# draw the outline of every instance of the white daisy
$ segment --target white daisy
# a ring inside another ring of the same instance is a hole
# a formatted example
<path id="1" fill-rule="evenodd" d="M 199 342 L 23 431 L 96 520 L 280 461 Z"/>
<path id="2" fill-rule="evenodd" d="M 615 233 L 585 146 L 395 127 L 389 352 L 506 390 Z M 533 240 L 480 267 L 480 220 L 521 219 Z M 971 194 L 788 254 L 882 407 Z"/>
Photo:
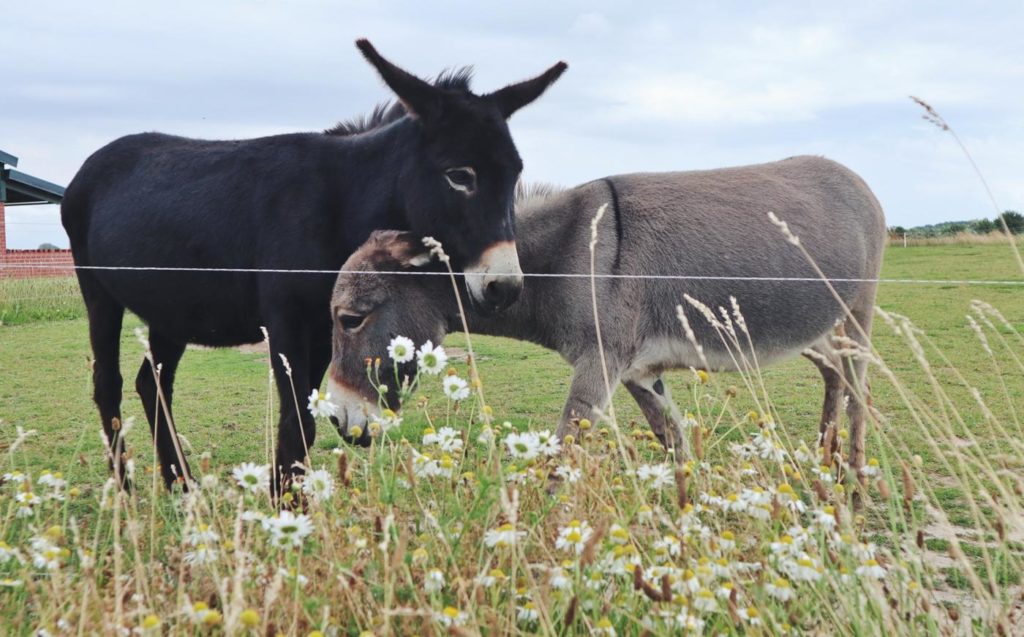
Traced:
<path id="1" fill-rule="evenodd" d="M 784 578 L 777 578 L 772 582 L 766 583 L 765 588 L 766 592 L 772 597 L 781 601 L 788 601 L 794 597 L 795 593 L 789 581 Z"/>
<path id="2" fill-rule="evenodd" d="M 654 542 L 653 547 L 656 555 L 663 561 L 673 557 L 678 557 L 681 553 L 681 543 L 678 538 L 672 535 L 664 535 L 661 539 Z"/>
<path id="3" fill-rule="evenodd" d="M 816 525 L 826 530 L 831 530 L 835 528 L 837 522 L 834 513 L 834 509 L 830 504 L 820 509 L 813 510 L 814 521 Z"/>
<path id="4" fill-rule="evenodd" d="M 431 593 L 441 591 L 445 584 L 445 578 L 443 572 L 438 569 L 430 569 L 426 574 L 423 585 L 426 591 Z"/>
<path id="5" fill-rule="evenodd" d="M 636 472 L 637 478 L 651 489 L 656 490 L 674 484 L 674 470 L 665 463 L 650 465 L 641 465 Z"/>
<path id="6" fill-rule="evenodd" d="M 468 614 L 453 607 L 447 606 L 440 612 L 434 614 L 435 619 L 442 625 L 446 627 L 455 626 L 461 626 L 467 622 L 469 618 Z"/>
<path id="7" fill-rule="evenodd" d="M 321 503 L 329 500 L 335 489 L 334 481 L 332 476 L 326 469 L 320 469 L 312 471 L 306 475 L 302 483 L 302 492 L 317 502 Z"/>
<path id="8" fill-rule="evenodd" d="M 539 613 L 534 602 L 527 602 L 522 606 L 518 607 L 517 612 L 517 618 L 520 622 L 527 623 L 531 623 L 537 621 L 539 618 Z"/>
<path id="9" fill-rule="evenodd" d="M 387 350 L 388 356 L 397 363 L 405 363 L 411 361 L 414 357 L 416 353 L 414 344 L 412 340 L 403 336 L 397 336 L 391 340 Z"/>
<path id="10" fill-rule="evenodd" d="M 485 533 L 484 538 L 485 545 L 489 547 L 504 547 L 513 546 L 520 539 L 526 536 L 526 531 L 517 531 L 512 524 L 506 523 L 494 529 L 489 530 Z"/>
<path id="11" fill-rule="evenodd" d="M 693 607 L 702 612 L 712 612 L 718 609 L 718 603 L 712 591 L 706 588 L 701 588 L 693 598 Z"/>
<path id="12" fill-rule="evenodd" d="M 195 625 L 203 624 L 211 614 L 215 614 L 215 617 L 219 617 L 218 611 L 210 609 L 208 605 L 204 602 L 199 601 L 191 605 L 186 604 L 182 609 L 182 613 L 190 619 Z"/>
<path id="13" fill-rule="evenodd" d="M 277 516 L 265 518 L 262 523 L 264 527 L 270 534 L 272 544 L 278 547 L 284 548 L 301 546 L 304 538 L 312 532 L 313 527 L 309 517 L 304 514 L 295 515 L 290 511 L 285 510 L 280 512 Z"/>
<path id="14" fill-rule="evenodd" d="M 214 562 L 218 554 L 217 550 L 204 543 L 194 545 L 193 550 L 185 553 L 183 559 L 186 564 L 205 564 Z"/>
<path id="15" fill-rule="evenodd" d="M 400 426 L 403 419 L 390 409 L 384 409 L 381 414 L 373 416 L 373 420 L 370 424 L 371 432 L 376 424 L 381 432 L 386 433 Z"/>
<path id="16" fill-rule="evenodd" d="M 257 465 L 254 463 L 246 462 L 239 465 L 233 469 L 232 475 L 241 488 L 250 492 L 254 492 L 269 489 L 270 475 L 270 469 L 268 465 Z"/>
<path id="17" fill-rule="evenodd" d="M 475 578 L 476 583 L 487 588 L 493 586 L 497 583 L 502 582 L 508 578 L 501 569 L 494 568 L 485 574 L 483 572 Z"/>
<path id="18" fill-rule="evenodd" d="M 442 451 L 449 453 L 455 453 L 461 451 L 463 444 L 461 432 L 451 427 L 445 426 L 436 432 L 431 428 L 425 429 L 422 441 L 424 445 L 432 445 L 437 447 Z"/>
<path id="19" fill-rule="evenodd" d="M 592 634 L 607 637 L 616 637 L 617 633 L 611 621 L 608 617 L 601 617 L 592 630 Z"/>
<path id="20" fill-rule="evenodd" d="M 437 375 L 443 371 L 447 363 L 448 357 L 442 346 L 439 345 L 435 347 L 429 339 L 420 348 L 416 353 L 419 369 L 423 372 L 432 375 Z"/>
<path id="21" fill-rule="evenodd" d="M 555 567 L 549 570 L 549 583 L 551 587 L 557 590 L 567 590 L 571 588 L 573 583 L 571 578 L 562 567 Z"/>
<path id="22" fill-rule="evenodd" d="M 874 559 L 869 559 L 861 563 L 863 564 L 856 569 L 855 573 L 859 576 L 867 577 L 875 579 L 881 579 L 885 577 L 886 573 L 885 569 Z"/>
<path id="23" fill-rule="evenodd" d="M 8 472 L 3 474 L 3 482 L 7 483 L 10 482 L 20 484 L 26 481 L 27 476 L 20 471 L 14 470 L 16 471 Z"/>
<path id="24" fill-rule="evenodd" d="M 536 434 L 536 438 L 538 442 L 538 450 L 540 454 L 550 457 L 556 456 L 561 452 L 560 441 L 555 435 L 548 431 L 541 431 Z"/>
<path id="25" fill-rule="evenodd" d="M 431 455 L 418 452 L 416 449 L 411 449 L 414 475 L 418 478 L 447 477 L 451 477 L 454 466 L 452 459 L 446 454 L 439 459 L 435 459 Z"/>
<path id="26" fill-rule="evenodd" d="M 738 609 L 737 614 L 742 618 L 752 625 L 760 625 L 762 622 L 760 615 L 757 609 L 753 607 L 743 608 Z"/>
<path id="27" fill-rule="evenodd" d="M 581 554 L 586 543 L 594 533 L 590 526 L 586 521 L 573 520 L 565 527 L 560 529 L 558 537 L 556 540 L 556 548 L 568 551 L 574 551 L 577 555 Z"/>
<path id="28" fill-rule="evenodd" d="M 15 549 L 2 540 L 0 540 L 0 565 L 1 565 L 13 560 L 19 563 L 22 561 L 20 554 L 17 549 Z"/>
<path id="29" fill-rule="evenodd" d="M 494 432 L 492 428 L 488 425 L 484 425 L 477 437 L 477 442 L 484 445 L 489 445 L 494 439 Z"/>
<path id="30" fill-rule="evenodd" d="M 186 540 L 191 546 L 197 546 L 201 544 L 211 544 L 219 541 L 219 534 L 204 523 L 200 523 L 187 535 Z"/>
<path id="31" fill-rule="evenodd" d="M 540 453 L 540 442 L 536 436 L 530 432 L 520 433 L 513 432 L 506 436 L 504 440 L 506 446 L 513 457 L 525 460 L 531 460 L 537 457 Z"/>
<path id="32" fill-rule="evenodd" d="M 559 465 L 554 472 L 555 476 L 564 481 L 571 484 L 577 482 L 581 476 L 581 470 L 567 465 Z"/>
<path id="33" fill-rule="evenodd" d="M 798 581 L 818 581 L 822 577 L 823 568 L 813 559 L 806 554 L 802 554 L 799 558 L 794 561 L 784 562 L 781 566 L 784 571 L 789 575 L 791 579 Z"/>
<path id="34" fill-rule="evenodd" d="M 311 392 L 308 403 L 308 409 L 314 417 L 328 417 L 333 416 L 337 413 L 338 407 L 331 400 L 331 395 L 315 387 Z"/>
<path id="35" fill-rule="evenodd" d="M 70 556 L 70 552 L 56 545 L 48 539 L 41 536 L 37 536 L 30 541 L 33 564 L 36 568 L 50 570 L 56 570 L 60 568 L 66 558 Z"/>
<path id="36" fill-rule="evenodd" d="M 461 401 L 469 397 L 470 392 L 467 381 L 455 375 L 445 376 L 443 383 L 443 391 L 448 398 L 454 401 Z"/>
<path id="37" fill-rule="evenodd" d="M 861 467 L 860 470 L 861 475 L 867 477 L 872 477 L 880 475 L 880 466 L 879 461 L 875 458 L 870 458 L 865 466 Z"/>

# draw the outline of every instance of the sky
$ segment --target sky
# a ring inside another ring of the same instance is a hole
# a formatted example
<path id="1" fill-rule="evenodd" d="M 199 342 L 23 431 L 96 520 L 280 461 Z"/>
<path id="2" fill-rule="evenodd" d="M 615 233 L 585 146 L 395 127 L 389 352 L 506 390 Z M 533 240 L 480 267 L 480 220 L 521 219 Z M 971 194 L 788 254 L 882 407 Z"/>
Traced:
<path id="1" fill-rule="evenodd" d="M 367 36 L 387 58 L 423 77 L 432 77 L 444 68 L 472 64 L 476 70 L 474 86 L 481 93 L 539 73 L 560 59 L 569 62 L 569 70 L 540 100 L 514 115 L 509 124 L 525 164 L 524 179 L 571 185 L 617 173 L 701 169 L 770 161 L 800 154 L 823 155 L 848 165 L 865 179 L 881 201 L 889 224 L 904 226 L 994 216 L 993 206 L 952 136 L 923 121 L 909 94 L 925 98 L 945 117 L 972 153 L 1002 209 L 1024 209 L 1024 2 L 662 2 L 462 2 L 179 0 L 174 2 L 35 0 L 4 4 L 0 22 L 4 75 L 0 90 L 0 148 L 19 157 L 22 171 L 66 186 L 88 154 L 121 135 L 153 130 L 193 137 L 231 139 L 324 128 L 367 111 L 391 94 L 354 48 L 354 39 Z M 7 208 L 9 248 L 34 248 L 44 241 L 67 247 L 56 206 Z"/>

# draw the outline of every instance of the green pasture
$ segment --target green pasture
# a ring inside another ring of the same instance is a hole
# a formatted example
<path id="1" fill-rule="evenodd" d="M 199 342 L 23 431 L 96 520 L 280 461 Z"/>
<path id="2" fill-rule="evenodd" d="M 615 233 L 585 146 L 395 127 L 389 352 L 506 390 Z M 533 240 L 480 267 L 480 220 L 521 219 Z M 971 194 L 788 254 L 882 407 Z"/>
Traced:
<path id="1" fill-rule="evenodd" d="M 0 419 L 5 430 L 18 425 L 39 432 L 19 453 L 16 463 L 33 472 L 43 468 L 66 471 L 73 480 L 100 485 L 107 469 L 100 458 L 99 422 L 92 402 L 87 327 L 73 279 L 0 280 Z M 907 315 L 924 331 L 935 373 L 981 444 L 998 454 L 1001 443 L 956 377 L 956 369 L 988 399 L 989 406 L 1002 422 L 1019 423 L 1024 410 L 1024 381 L 1018 369 L 995 370 L 964 318 L 971 299 L 981 299 L 1000 309 L 1018 330 L 1024 331 L 1024 287 L 1007 285 L 888 283 L 881 286 L 878 303 L 885 310 Z M 267 423 L 269 392 L 266 355 L 262 352 L 189 348 L 179 370 L 174 400 L 179 430 L 191 444 L 194 455 L 209 451 L 220 466 L 263 457 L 263 430 Z M 568 388 L 570 369 L 556 354 L 532 345 L 500 338 L 474 337 L 487 399 L 497 417 L 523 427 L 554 428 Z M 883 278 L 1021 280 L 1008 246 L 964 246 L 890 247 L 883 270 Z M 818 372 L 802 358 L 763 371 L 768 393 L 789 435 L 813 443 L 822 396 Z M 874 338 L 877 350 L 906 386 L 932 407 L 942 408 L 907 345 L 880 321 L 876 320 Z M 147 452 L 148 431 L 133 385 L 143 351 L 133 332 L 142 323 L 128 315 L 123 329 L 122 372 L 125 379 L 124 415 L 138 418 L 129 443 Z M 934 454 L 906 421 L 908 413 L 887 380 L 874 379 L 874 404 L 886 418 L 892 435 L 939 470 Z M 684 411 L 694 409 L 697 394 L 688 372 L 671 374 L 676 400 Z M 621 423 L 641 419 L 627 393 L 619 391 L 615 403 Z M 317 446 L 322 452 L 340 443 L 337 435 L 321 426 Z M 418 432 L 424 423 L 414 410 L 407 410 L 404 432 Z M 741 391 L 733 406 L 738 414 L 754 407 L 753 398 Z M 741 385 L 737 376 L 724 374 L 713 376 L 713 383 Z M 466 344 L 462 335 L 451 335 L 446 344 L 461 351 Z M 424 393 L 440 400 L 440 392 L 429 386 Z M 877 453 L 869 433 L 869 455 Z"/>

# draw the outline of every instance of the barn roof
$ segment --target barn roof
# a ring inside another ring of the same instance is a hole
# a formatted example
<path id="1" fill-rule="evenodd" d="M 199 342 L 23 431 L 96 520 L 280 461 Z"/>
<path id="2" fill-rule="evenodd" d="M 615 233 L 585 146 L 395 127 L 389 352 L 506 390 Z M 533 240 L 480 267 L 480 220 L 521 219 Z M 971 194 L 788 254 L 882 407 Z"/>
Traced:
<path id="1" fill-rule="evenodd" d="M 59 204 L 63 199 L 65 188 L 53 183 L 14 169 L 18 164 L 18 158 L 0 149 L 0 201 L 7 205 L 20 205 L 54 203 Z"/>

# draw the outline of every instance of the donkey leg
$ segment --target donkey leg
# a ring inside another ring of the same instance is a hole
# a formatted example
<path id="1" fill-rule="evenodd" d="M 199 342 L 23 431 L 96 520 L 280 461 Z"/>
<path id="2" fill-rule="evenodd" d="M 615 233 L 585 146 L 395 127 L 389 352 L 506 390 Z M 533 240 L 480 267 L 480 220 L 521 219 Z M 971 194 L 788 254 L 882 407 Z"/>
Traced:
<path id="1" fill-rule="evenodd" d="M 313 338 L 310 345 L 309 352 L 309 363 L 308 368 L 310 387 L 306 393 L 307 397 L 313 388 L 319 388 L 330 363 L 331 357 L 331 342 L 330 325 L 328 325 L 323 336 Z"/>
<path id="2" fill-rule="evenodd" d="M 683 429 L 683 419 L 678 407 L 672 399 L 669 389 L 660 374 L 648 374 L 623 380 L 623 383 L 641 409 L 651 428 L 667 451 L 673 453 L 676 460 L 680 462 L 691 454 L 689 442 Z"/>
<path id="3" fill-rule="evenodd" d="M 584 419 L 595 421 L 602 415 L 610 400 L 610 396 L 606 386 L 599 356 L 595 353 L 577 360 L 574 366 L 574 373 L 568 398 L 562 412 L 556 434 L 559 439 L 570 433 L 574 433 L 574 422 Z M 614 388 L 618 384 L 622 367 L 614 356 L 606 355 L 610 388 Z"/>
<path id="4" fill-rule="evenodd" d="M 865 449 L 866 423 L 870 407 L 870 395 L 867 377 L 867 360 L 861 357 L 851 357 L 844 360 L 844 376 L 846 380 L 847 415 L 850 426 L 850 440 L 849 465 L 856 475 L 860 476 L 860 469 L 865 465 Z M 865 350 L 870 349 L 870 337 L 874 306 L 874 289 L 868 294 L 864 294 L 850 310 L 856 323 L 848 319 L 845 325 L 845 333 Z"/>
<path id="5" fill-rule="evenodd" d="M 188 465 L 183 456 L 179 460 L 177 446 L 168 423 L 168 415 L 171 415 L 170 424 L 174 423 L 171 406 L 174 380 L 178 364 L 185 350 L 185 343 L 171 339 L 151 330 L 149 336 L 150 348 L 153 359 L 159 370 L 159 393 L 157 387 L 156 375 L 149 360 L 144 358 L 136 379 L 136 389 L 139 395 L 154 438 L 162 477 L 169 489 L 177 479 L 187 486 L 187 480 L 191 475 Z"/>
<path id="6" fill-rule="evenodd" d="M 826 431 L 829 426 L 838 424 L 845 392 L 844 387 L 843 362 L 827 337 L 810 348 L 816 355 L 803 354 L 809 360 L 817 367 L 823 379 L 825 389 L 820 423 L 818 445 L 823 444 Z"/>
<path id="7" fill-rule="evenodd" d="M 124 443 L 121 437 L 121 415 L 120 408 L 123 381 L 120 372 L 120 339 L 124 307 L 111 297 L 87 271 L 78 271 L 78 277 L 89 320 L 89 331 L 94 360 L 92 367 L 94 390 L 94 399 L 100 415 L 103 429 L 109 445 L 108 461 L 111 469 L 122 485 L 127 483 L 124 468 Z"/>
<path id="8" fill-rule="evenodd" d="M 304 326 L 282 325 L 270 331 L 270 348 L 275 377 L 280 400 L 280 411 L 275 471 L 281 484 L 294 476 L 303 473 L 301 466 L 306 463 L 308 452 L 315 440 L 315 420 L 306 407 L 307 398 L 312 386 L 309 379 L 310 361 L 309 347 L 310 343 Z"/>

